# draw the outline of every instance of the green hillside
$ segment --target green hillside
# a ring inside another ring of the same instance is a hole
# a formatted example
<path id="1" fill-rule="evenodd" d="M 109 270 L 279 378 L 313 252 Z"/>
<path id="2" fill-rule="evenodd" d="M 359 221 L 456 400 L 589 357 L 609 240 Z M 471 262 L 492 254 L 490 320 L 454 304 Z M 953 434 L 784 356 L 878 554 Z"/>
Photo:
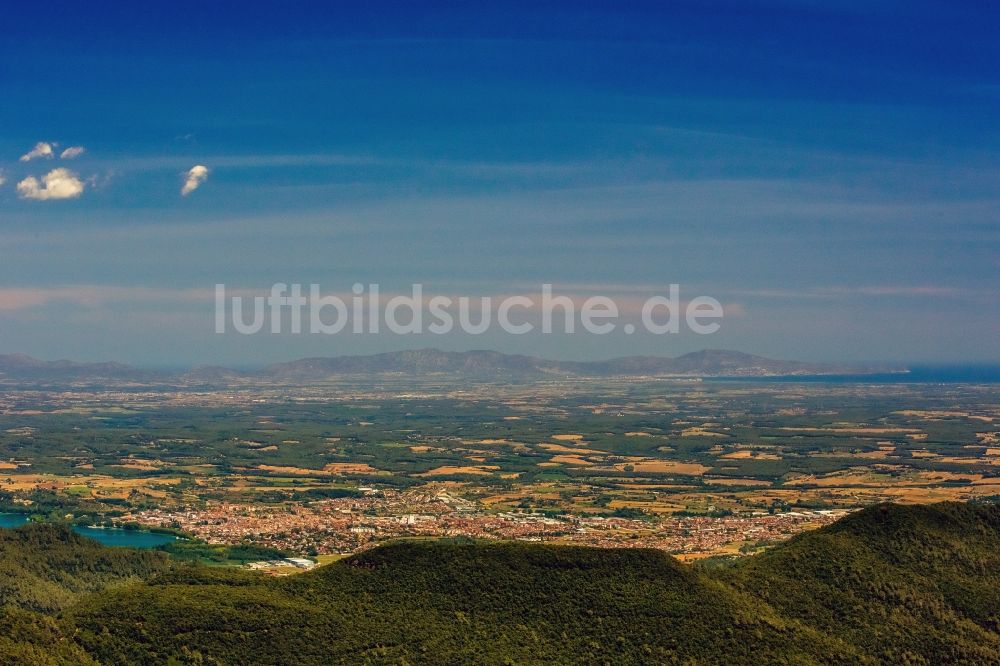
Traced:
<path id="1" fill-rule="evenodd" d="M 505 663 L 647 660 L 663 663 L 725 655 L 731 660 L 749 661 L 759 654 L 818 660 L 828 653 L 858 656 L 853 650 L 757 605 L 754 599 L 710 579 L 656 551 L 595 549 L 519 544 L 450 545 L 414 541 L 385 547 L 307 574 L 279 580 L 205 572 L 194 577 L 173 575 L 92 601 L 74 615 L 83 643 L 97 658 L 112 663 L 132 663 L 197 652 L 219 658 L 224 663 L 280 663 L 294 655 L 294 663 L 422 662 Z"/>
<path id="2" fill-rule="evenodd" d="M 95 663 L 73 639 L 72 630 L 50 615 L 76 602 L 82 595 L 100 590 L 110 591 L 116 586 L 147 578 L 170 567 L 172 563 L 161 553 L 106 548 L 92 540 L 79 536 L 68 527 L 53 525 L 31 525 L 13 530 L 0 528 L 0 664 L 34 665 Z"/>
<path id="3" fill-rule="evenodd" d="M 123 581 L 145 579 L 168 568 L 172 563 L 163 553 L 107 548 L 90 539 L 80 536 L 67 526 L 50 524 L 37 524 L 14 529 L 0 529 L 0 607 L 11 607 L 44 612 L 57 611 L 71 604 L 83 593 L 98 591 Z"/>
<path id="4" fill-rule="evenodd" d="M 803 535 L 742 563 L 730 580 L 736 587 L 760 598 L 783 616 L 794 617 L 819 630 L 850 643 L 890 663 L 996 663 L 1000 655 L 1000 514 L 999 507 L 950 503 L 927 506 L 880 506 L 852 515 L 827 528 Z"/>
<path id="5" fill-rule="evenodd" d="M 72 633 L 64 630 L 55 619 L 41 614 L 4 607 L 0 612 L 0 664 L 23 666 L 55 666 L 63 664 L 95 665 L 97 664 L 72 638 Z"/>
<path id="6" fill-rule="evenodd" d="M 68 593 L 58 616 L 9 610 L 2 620 L 24 627 L 2 632 L 0 663 L 10 649 L 38 650 L 38 663 L 177 664 L 532 663 L 885 664 L 1000 663 L 1000 579 L 1000 507 L 945 504 L 922 507 L 879 506 L 855 514 L 832 526 L 805 534 L 727 568 L 689 567 L 658 551 L 593 549 L 520 543 L 403 542 L 382 547 L 300 575 L 276 579 L 228 568 L 182 566 L 165 569 L 162 563 L 125 550 L 146 573 L 114 567 L 115 558 L 91 543 L 68 542 L 64 548 L 96 563 L 68 581 L 86 580 Z M 46 557 L 44 543 L 56 533 L 35 527 L 12 533 L 21 555 Z M 56 568 L 33 567 L 44 588 L 64 589 Z M 96 584 L 88 572 L 113 568 L 104 591 L 83 595 L 81 587 Z M 145 583 L 116 584 L 115 580 L 148 573 L 153 577 Z M 29 595 L 21 595 L 21 607 L 40 607 Z"/>

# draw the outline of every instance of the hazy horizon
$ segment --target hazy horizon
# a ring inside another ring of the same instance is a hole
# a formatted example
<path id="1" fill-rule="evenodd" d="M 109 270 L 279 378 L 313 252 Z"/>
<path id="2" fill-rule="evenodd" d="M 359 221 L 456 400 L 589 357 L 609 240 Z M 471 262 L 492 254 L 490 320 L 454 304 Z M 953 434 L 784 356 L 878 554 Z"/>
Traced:
<path id="1" fill-rule="evenodd" d="M 540 359 L 545 361 L 579 363 L 604 362 L 633 357 L 650 357 L 673 358 L 706 351 L 745 353 L 771 360 L 848 366 L 858 368 L 885 368 L 872 375 L 854 375 L 859 382 L 869 381 L 873 376 L 884 379 L 903 370 L 920 381 L 969 382 L 983 381 L 994 383 L 1000 380 L 1000 361 L 954 362 L 887 361 L 878 359 L 867 359 L 856 361 L 824 360 L 820 361 L 777 356 L 770 357 L 734 349 L 705 348 L 672 355 L 664 354 L 624 354 L 601 357 L 546 356 L 528 353 L 511 353 Z M 499 350 L 473 347 L 463 348 L 424 347 L 403 347 L 368 353 L 334 353 L 316 356 L 292 356 L 240 363 L 161 363 L 145 361 L 125 361 L 111 357 L 93 358 L 41 357 L 19 352 L 4 352 L 0 354 L 12 356 L 22 355 L 47 363 L 66 361 L 77 363 L 120 363 L 140 370 L 156 372 L 184 372 L 201 368 L 218 367 L 241 372 L 256 372 L 271 366 L 315 358 L 360 357 L 389 353 L 410 352 L 439 352 L 464 354 L 482 352 L 508 354 Z M 769 376 L 759 376 L 751 379 L 767 380 Z"/>

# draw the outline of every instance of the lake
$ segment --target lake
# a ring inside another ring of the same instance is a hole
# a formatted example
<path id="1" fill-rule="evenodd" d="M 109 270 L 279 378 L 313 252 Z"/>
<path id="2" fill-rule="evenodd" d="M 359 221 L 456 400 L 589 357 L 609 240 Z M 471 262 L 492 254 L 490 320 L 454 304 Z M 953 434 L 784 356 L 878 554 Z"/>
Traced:
<path id="1" fill-rule="evenodd" d="M 85 526 L 73 526 L 74 531 L 81 535 L 95 540 L 106 546 L 115 546 L 137 548 L 154 548 L 176 540 L 176 536 L 142 530 L 128 530 L 117 528 L 105 528 Z"/>
<path id="2" fill-rule="evenodd" d="M 27 523 L 29 518 L 24 514 L 8 513 L 0 513 L 0 528 L 11 528 L 18 527 Z"/>
<path id="3" fill-rule="evenodd" d="M 106 528 L 74 525 L 73 530 L 79 534 L 97 541 L 105 546 L 138 548 L 142 549 L 155 548 L 178 539 L 174 535 L 156 533 L 142 530 L 128 530 L 117 528 Z M 25 514 L 0 513 L 0 528 L 12 528 L 21 526 L 29 522 L 28 518 Z"/>

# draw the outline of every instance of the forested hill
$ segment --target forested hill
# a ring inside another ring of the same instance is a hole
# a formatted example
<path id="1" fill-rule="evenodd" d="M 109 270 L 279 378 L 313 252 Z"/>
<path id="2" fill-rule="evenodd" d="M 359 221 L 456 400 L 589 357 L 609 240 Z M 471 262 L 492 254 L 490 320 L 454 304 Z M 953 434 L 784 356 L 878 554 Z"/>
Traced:
<path id="1" fill-rule="evenodd" d="M 112 585 L 132 580 L 146 579 L 169 568 L 172 563 L 164 553 L 107 548 L 92 540 L 79 535 L 66 525 L 40 524 L 13 529 L 0 529 L 0 606 L 47 612 L 61 610 L 75 601 L 81 594 L 105 589 Z"/>
<path id="2" fill-rule="evenodd" d="M 117 586 L 149 578 L 174 566 L 163 553 L 106 548 L 94 541 L 78 535 L 67 526 L 53 525 L 30 525 L 16 529 L 0 529 L 0 664 L 90 664 L 95 663 L 72 638 L 72 629 L 53 617 L 55 613 L 71 605 L 83 595 L 101 590 L 110 591 Z"/>
<path id="3" fill-rule="evenodd" d="M 1000 506 L 941 504 L 923 507 L 881 506 L 861 511 L 829 527 L 801 535 L 762 554 L 727 566 L 686 566 L 659 551 L 609 550 L 535 544 L 411 541 L 385 546 L 300 575 L 277 580 L 233 569 L 176 567 L 157 574 L 146 583 L 122 585 L 80 598 L 55 619 L 39 614 L 6 615 L 32 628 L 32 637 L 54 632 L 61 663 L 201 663 L 206 664 L 505 663 L 647 663 L 1000 664 Z"/>

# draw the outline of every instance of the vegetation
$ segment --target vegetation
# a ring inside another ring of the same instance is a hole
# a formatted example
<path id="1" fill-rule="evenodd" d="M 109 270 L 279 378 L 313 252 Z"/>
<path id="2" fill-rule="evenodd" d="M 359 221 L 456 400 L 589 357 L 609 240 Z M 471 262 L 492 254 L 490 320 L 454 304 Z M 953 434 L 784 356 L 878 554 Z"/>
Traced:
<path id="1" fill-rule="evenodd" d="M 465 500 L 504 495 L 493 509 L 609 514 L 617 509 L 641 510 L 652 517 L 682 511 L 701 516 L 736 512 L 787 509 L 774 491 L 798 508 L 854 507 L 884 501 L 965 500 L 1000 489 L 1000 433 L 993 424 L 996 392 L 987 385 L 800 384 L 714 381 L 697 382 L 603 378 L 593 383 L 556 379 L 533 383 L 487 384 L 444 382 L 431 377 L 296 386 L 257 383 L 234 399 L 229 390 L 194 392 L 188 386 L 137 385 L 126 404 L 93 390 L 10 391 L 11 408 L 0 431 L 0 511 L 24 513 L 35 519 L 104 523 L 136 510 L 219 501 L 256 505 L 304 504 L 365 494 L 358 488 L 405 489 L 442 481 L 459 482 Z"/>
<path id="2" fill-rule="evenodd" d="M 800 537 L 741 563 L 730 579 L 735 587 L 758 597 L 784 616 L 795 617 L 827 634 L 837 636 L 888 663 L 996 663 L 1000 655 L 1000 507 L 951 503 L 931 506 L 879 506 L 848 517 L 827 528 Z"/>
<path id="3" fill-rule="evenodd" d="M 249 544 L 230 545 L 210 544 L 197 540 L 177 540 L 160 546 L 156 549 L 167 553 L 176 559 L 213 565 L 239 565 L 257 561 L 277 559 L 288 557 L 288 553 L 277 549 Z"/>
<path id="4" fill-rule="evenodd" d="M 103 548 L 59 526 L 33 525 L 0 533 L 4 613 L 0 617 L 0 663 L 206 664 L 469 663 L 701 663 L 891 664 L 1000 663 L 1000 506 L 949 503 L 930 506 L 877 506 L 743 560 L 691 567 L 657 551 L 450 540 L 400 542 L 362 553 L 304 574 L 279 579 L 232 568 L 169 565 L 163 554 Z"/>
<path id="5" fill-rule="evenodd" d="M 76 534 L 68 526 L 52 524 L 36 524 L 15 529 L 0 529 L 0 606 L 45 612 L 59 611 L 74 602 L 81 594 L 108 588 L 112 585 L 131 580 L 146 579 L 169 568 L 172 564 L 164 553 L 102 547 L 96 542 Z"/>

